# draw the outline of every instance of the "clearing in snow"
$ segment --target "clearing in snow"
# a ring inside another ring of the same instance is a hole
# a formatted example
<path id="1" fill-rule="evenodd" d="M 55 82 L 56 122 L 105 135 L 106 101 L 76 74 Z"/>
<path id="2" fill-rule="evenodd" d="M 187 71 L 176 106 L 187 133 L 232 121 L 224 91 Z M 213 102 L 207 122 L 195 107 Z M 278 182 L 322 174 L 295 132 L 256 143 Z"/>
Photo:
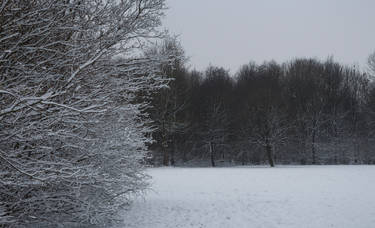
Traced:
<path id="1" fill-rule="evenodd" d="M 135 228 L 169 228 L 186 227 L 225 228 L 229 227 L 238 228 L 272 228 L 276 227 L 301 228 L 321 228 L 326 227 L 349 228 L 375 228 L 375 166 L 281 166 L 276 168 L 260 167 L 230 168 L 154 168 L 147 170 L 153 179 L 152 190 L 143 198 L 136 199 L 131 210 L 126 213 L 125 218 L 126 227 Z"/>

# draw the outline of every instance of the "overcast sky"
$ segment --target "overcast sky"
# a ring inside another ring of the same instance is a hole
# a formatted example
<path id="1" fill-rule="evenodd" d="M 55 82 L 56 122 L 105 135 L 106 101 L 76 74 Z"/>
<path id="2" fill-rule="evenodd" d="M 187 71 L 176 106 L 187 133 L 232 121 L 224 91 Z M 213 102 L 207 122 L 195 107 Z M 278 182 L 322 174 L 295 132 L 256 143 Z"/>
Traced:
<path id="1" fill-rule="evenodd" d="M 287 61 L 297 57 L 316 57 L 320 59 L 325 59 L 332 54 L 338 62 L 349 64 L 357 64 L 364 67 L 368 55 L 375 50 L 375 0 L 167 0 L 169 8 L 164 23 L 171 33 L 180 35 L 181 42 L 190 60 L 191 67 L 200 70 L 204 69 L 210 64 L 217 66 L 222 66 L 234 72 L 242 65 L 247 63 L 251 60 L 261 63 L 265 60 Z"/>

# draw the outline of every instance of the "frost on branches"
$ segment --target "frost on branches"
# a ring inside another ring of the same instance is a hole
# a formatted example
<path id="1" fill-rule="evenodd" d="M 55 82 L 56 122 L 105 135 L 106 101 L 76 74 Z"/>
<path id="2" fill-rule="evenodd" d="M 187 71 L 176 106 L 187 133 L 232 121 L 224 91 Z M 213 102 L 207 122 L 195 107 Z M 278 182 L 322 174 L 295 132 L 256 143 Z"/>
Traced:
<path id="1" fill-rule="evenodd" d="M 16 227 L 33 224 L 44 224 L 48 226 L 59 224 L 89 224 L 106 225 L 120 221 L 119 210 L 128 204 L 130 194 L 142 191 L 147 185 L 141 163 L 145 156 L 146 148 L 145 144 L 150 141 L 149 134 L 152 129 L 147 116 L 141 115 L 146 104 L 137 102 L 135 95 L 146 95 L 152 90 L 165 86 L 165 81 L 159 73 L 160 66 L 173 60 L 174 55 L 146 55 L 142 54 L 150 38 L 161 38 L 165 35 L 157 30 L 165 7 L 164 0 L 31 0 L 3 0 L 0 5 L 0 227 Z"/>

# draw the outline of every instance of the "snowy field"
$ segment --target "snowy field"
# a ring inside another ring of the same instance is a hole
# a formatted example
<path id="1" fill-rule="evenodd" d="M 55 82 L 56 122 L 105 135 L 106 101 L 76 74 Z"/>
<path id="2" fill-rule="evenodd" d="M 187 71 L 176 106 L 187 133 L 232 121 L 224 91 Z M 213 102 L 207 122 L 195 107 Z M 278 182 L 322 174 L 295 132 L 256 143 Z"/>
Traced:
<path id="1" fill-rule="evenodd" d="M 190 227 L 225 228 L 229 227 L 238 228 L 272 228 L 277 227 L 306 228 L 325 228 L 329 227 L 346 228 L 375 228 L 375 166 L 283 166 L 275 168 L 259 167 L 235 168 L 156 168 L 147 170 L 153 178 L 153 191 L 150 191 L 144 199 L 136 199 L 132 209 L 125 215 L 126 227 L 137 228 L 176 228 Z"/>

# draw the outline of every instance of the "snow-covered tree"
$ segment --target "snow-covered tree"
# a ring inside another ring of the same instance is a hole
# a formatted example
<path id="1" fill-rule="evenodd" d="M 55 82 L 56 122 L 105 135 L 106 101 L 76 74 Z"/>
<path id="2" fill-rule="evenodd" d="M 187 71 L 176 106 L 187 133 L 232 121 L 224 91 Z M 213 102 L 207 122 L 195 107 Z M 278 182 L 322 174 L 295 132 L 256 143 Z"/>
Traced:
<path id="1" fill-rule="evenodd" d="M 368 65 L 370 72 L 371 75 L 374 76 L 375 76 L 375 50 L 374 53 L 373 52 L 370 56 L 369 54 L 368 61 Z"/>
<path id="2" fill-rule="evenodd" d="M 184 66 L 186 59 L 183 48 L 179 42 L 175 37 L 169 37 L 162 42 L 162 44 L 155 46 L 150 52 L 150 54 L 157 53 L 162 56 L 168 53 L 174 56 L 175 60 L 169 64 L 164 65 L 161 70 L 165 76 L 169 79 L 168 87 L 160 89 L 152 97 L 151 106 L 148 111 L 150 114 L 156 128 L 157 128 L 154 134 L 154 138 L 161 143 L 154 145 L 160 147 L 163 158 L 163 165 L 168 166 L 169 164 L 174 165 L 175 163 L 174 157 L 177 152 L 177 136 L 186 130 L 186 124 L 178 118 L 180 113 L 186 111 L 188 86 L 187 85 L 187 71 Z"/>
<path id="3" fill-rule="evenodd" d="M 158 30 L 165 5 L 164 0 L 135 0 L 130 1 L 106 0 L 35 0 L 31 1 L 17 0 L 13 1 L 5 0 L 0 3 L 0 205 L 0 226 L 20 226 L 28 224 L 47 224 L 51 225 L 71 223 L 90 224 L 108 224 L 120 221 L 119 210 L 128 204 L 130 194 L 140 192 L 146 185 L 141 163 L 146 153 L 146 145 L 151 139 L 147 137 L 151 129 L 148 117 L 142 114 L 145 104 L 136 102 L 134 94 L 141 92 L 146 95 L 152 90 L 165 86 L 165 81 L 160 73 L 160 66 L 169 63 L 174 55 L 143 54 L 151 38 L 159 38 L 165 35 Z"/>

